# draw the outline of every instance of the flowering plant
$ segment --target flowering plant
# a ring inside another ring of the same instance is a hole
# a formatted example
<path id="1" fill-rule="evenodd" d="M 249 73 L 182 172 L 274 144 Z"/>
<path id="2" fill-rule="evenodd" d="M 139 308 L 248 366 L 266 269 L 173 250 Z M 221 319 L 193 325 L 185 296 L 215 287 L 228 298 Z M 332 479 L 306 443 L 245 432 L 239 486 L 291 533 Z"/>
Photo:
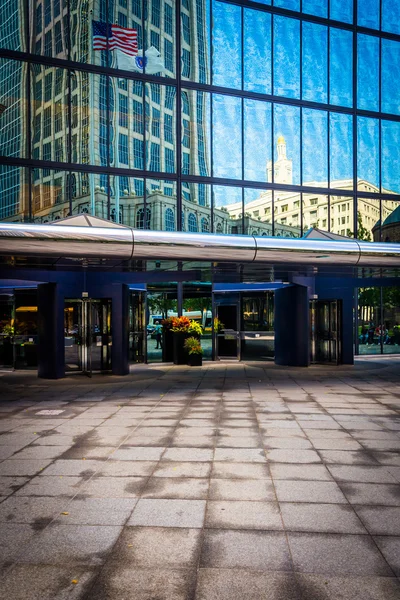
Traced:
<path id="1" fill-rule="evenodd" d="M 216 316 L 214 319 L 214 330 L 216 333 L 220 333 L 225 327 L 225 326 Z"/>
<path id="2" fill-rule="evenodd" d="M 187 351 L 189 355 L 201 355 L 203 354 L 203 350 L 200 343 L 198 339 L 194 337 L 190 337 L 185 340 L 184 345 L 185 350 Z"/>
<path id="3" fill-rule="evenodd" d="M 181 316 L 183 317 L 172 317 L 172 331 L 176 333 L 177 332 L 188 332 L 190 325 L 190 321 L 187 317 Z"/>
<path id="4" fill-rule="evenodd" d="M 161 322 L 162 325 L 164 330 L 171 330 L 173 326 L 173 322 L 174 318 L 172 317 L 168 317 L 170 318 L 163 319 Z"/>
<path id="5" fill-rule="evenodd" d="M 195 334 L 199 336 L 201 336 L 203 333 L 203 329 L 201 325 L 196 321 L 191 319 L 189 329 L 188 328 L 188 333 Z"/>

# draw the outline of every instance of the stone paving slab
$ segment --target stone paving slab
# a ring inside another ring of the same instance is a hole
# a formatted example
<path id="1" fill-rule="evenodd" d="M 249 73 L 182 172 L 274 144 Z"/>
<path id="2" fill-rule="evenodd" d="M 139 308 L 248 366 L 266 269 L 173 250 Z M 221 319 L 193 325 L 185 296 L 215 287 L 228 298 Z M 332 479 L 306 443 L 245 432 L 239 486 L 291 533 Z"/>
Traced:
<path id="1" fill-rule="evenodd" d="M 200 369 L 169 365 L 135 366 L 128 378 L 93 377 L 90 381 L 75 374 L 61 381 L 40 381 L 31 373 L 1 374 L 0 434 L 0 600 L 76 600 L 397 600 L 400 592 L 400 360 L 371 358 L 357 361 L 355 367 L 297 369 L 277 367 L 270 363 L 207 363 Z M 57 415 L 43 412 L 62 409 Z"/>

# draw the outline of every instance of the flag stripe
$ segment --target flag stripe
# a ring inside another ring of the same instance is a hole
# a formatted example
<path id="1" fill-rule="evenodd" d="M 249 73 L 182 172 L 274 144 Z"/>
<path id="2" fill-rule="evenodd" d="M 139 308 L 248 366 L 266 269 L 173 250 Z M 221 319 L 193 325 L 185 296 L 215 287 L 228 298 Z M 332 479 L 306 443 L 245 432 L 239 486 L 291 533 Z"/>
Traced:
<path id="1" fill-rule="evenodd" d="M 110 25 L 100 21 L 92 21 L 93 39 L 93 50 L 113 50 L 119 48 L 129 55 L 136 55 L 138 52 L 137 31 L 133 29 L 125 28 L 115 24 Z"/>

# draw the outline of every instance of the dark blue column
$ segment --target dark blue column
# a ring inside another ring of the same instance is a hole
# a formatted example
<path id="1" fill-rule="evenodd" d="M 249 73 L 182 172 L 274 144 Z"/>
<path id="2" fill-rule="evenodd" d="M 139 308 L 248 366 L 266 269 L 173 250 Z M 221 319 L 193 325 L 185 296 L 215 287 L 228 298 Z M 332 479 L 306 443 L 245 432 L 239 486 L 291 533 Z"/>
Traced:
<path id="1" fill-rule="evenodd" d="M 65 376 L 64 322 L 64 295 L 58 284 L 54 283 L 38 284 L 38 360 L 38 376 L 42 378 L 55 379 L 61 378 Z"/>
<path id="2" fill-rule="evenodd" d="M 128 354 L 129 334 L 129 289 L 128 285 L 122 284 L 111 285 L 112 291 L 112 373 L 115 375 L 125 375 L 129 374 L 129 358 Z"/>
<path id="3" fill-rule="evenodd" d="M 275 363 L 279 365 L 290 366 L 309 366 L 310 358 L 309 310 L 309 304 L 308 287 L 295 285 L 291 287 L 282 288 L 275 291 L 275 313 L 274 318 L 275 340 Z"/>

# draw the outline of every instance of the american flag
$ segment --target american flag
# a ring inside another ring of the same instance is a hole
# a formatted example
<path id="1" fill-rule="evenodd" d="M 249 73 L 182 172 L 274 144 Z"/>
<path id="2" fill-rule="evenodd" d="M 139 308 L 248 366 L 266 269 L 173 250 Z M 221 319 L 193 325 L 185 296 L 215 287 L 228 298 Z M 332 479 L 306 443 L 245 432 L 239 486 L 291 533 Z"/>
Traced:
<path id="1" fill-rule="evenodd" d="M 137 36 L 137 30 L 122 27 L 116 24 L 109 24 L 99 21 L 92 21 L 93 43 L 93 50 L 113 50 L 117 48 L 121 49 L 125 54 L 136 55 L 138 51 Z"/>

